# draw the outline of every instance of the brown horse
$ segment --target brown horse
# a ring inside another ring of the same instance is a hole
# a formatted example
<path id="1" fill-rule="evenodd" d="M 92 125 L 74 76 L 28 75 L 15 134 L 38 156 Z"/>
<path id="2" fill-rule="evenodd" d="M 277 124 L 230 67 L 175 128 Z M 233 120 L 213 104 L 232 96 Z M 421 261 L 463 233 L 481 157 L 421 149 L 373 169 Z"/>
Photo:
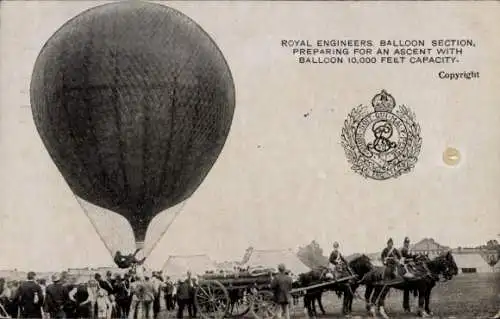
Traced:
<path id="1" fill-rule="evenodd" d="M 344 295 L 344 301 L 342 311 L 344 314 L 348 314 L 349 310 L 346 304 L 346 296 L 350 295 L 351 290 L 349 281 L 336 281 L 353 275 L 346 264 L 337 269 L 337 271 L 333 272 L 328 267 L 319 267 L 308 272 L 299 275 L 298 280 L 294 285 L 294 288 L 305 288 L 313 286 L 317 284 L 326 284 L 320 287 L 311 288 L 304 291 L 303 297 L 304 303 L 304 307 L 307 312 L 309 317 L 313 317 L 317 316 L 317 313 L 315 304 L 318 303 L 321 312 L 324 314 L 326 313 L 323 307 L 321 299 L 324 292 L 329 291 L 335 292 L 340 299 Z"/>
<path id="2" fill-rule="evenodd" d="M 345 283 L 344 287 L 343 310 L 343 314 L 348 315 L 352 312 L 352 305 L 355 295 L 356 295 L 356 291 L 360 284 L 360 279 L 364 277 L 368 273 L 373 270 L 373 266 L 369 257 L 363 254 L 355 258 L 348 263 L 349 268 L 352 272 L 355 278 Z"/>
<path id="3" fill-rule="evenodd" d="M 394 275 L 393 271 L 397 266 L 393 263 L 383 267 L 375 267 L 363 276 L 359 283 L 366 286 L 365 295 L 366 306 L 372 315 L 375 315 L 375 307 L 378 307 L 380 313 L 384 318 L 388 318 L 384 306 L 387 295 L 391 288 L 405 291 L 405 300 L 403 305 L 406 311 L 409 311 L 409 291 L 416 291 L 418 295 L 418 316 L 427 317 L 431 314 L 430 305 L 430 297 L 433 288 L 440 279 L 441 275 L 447 281 L 452 279 L 458 272 L 458 268 L 450 251 L 431 260 L 427 259 L 416 264 L 415 278 L 411 279 L 404 279 L 399 275 Z"/>

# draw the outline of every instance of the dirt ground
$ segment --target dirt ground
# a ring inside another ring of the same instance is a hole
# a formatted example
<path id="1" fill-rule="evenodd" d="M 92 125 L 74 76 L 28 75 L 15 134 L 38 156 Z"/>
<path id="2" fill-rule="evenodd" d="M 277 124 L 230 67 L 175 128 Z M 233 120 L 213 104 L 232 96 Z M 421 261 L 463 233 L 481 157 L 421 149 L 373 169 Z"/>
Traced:
<path id="1" fill-rule="evenodd" d="M 431 309 L 434 313 L 433 318 L 465 319 L 480 318 L 490 318 L 500 310 L 500 273 L 489 273 L 485 274 L 461 274 L 457 276 L 451 281 L 444 283 L 438 283 L 434 289 L 431 298 Z M 391 318 L 416 318 L 415 314 L 407 314 L 403 312 L 402 305 L 403 296 L 401 291 L 391 290 L 386 303 L 386 311 Z M 323 303 L 327 314 L 320 318 L 344 318 L 341 314 L 341 302 L 335 294 L 326 293 L 323 298 Z M 352 318 L 369 318 L 366 313 L 364 301 L 360 300 L 355 300 L 353 304 L 353 311 Z M 297 306 L 293 307 L 291 315 L 294 318 L 305 318 L 301 304 Z M 412 297 L 411 302 L 413 312 L 415 309 L 417 300 Z M 175 318 L 175 313 L 164 314 L 164 318 Z"/>

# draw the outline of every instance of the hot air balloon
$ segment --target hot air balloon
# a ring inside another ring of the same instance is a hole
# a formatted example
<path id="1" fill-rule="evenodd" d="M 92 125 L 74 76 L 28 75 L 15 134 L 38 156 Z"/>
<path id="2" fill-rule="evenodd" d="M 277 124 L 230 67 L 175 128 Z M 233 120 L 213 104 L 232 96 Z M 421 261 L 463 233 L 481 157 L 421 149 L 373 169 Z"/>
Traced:
<path id="1" fill-rule="evenodd" d="M 216 44 L 204 30 L 184 14 L 164 5 L 134 1 L 127 1 L 102 5 L 83 12 L 66 23 L 46 42 L 35 62 L 30 88 L 32 112 L 37 130 L 50 156 L 77 198 L 93 205 L 120 214 L 130 222 L 137 244 L 144 242 L 149 223 L 158 213 L 185 201 L 197 189 L 213 166 L 222 150 L 230 130 L 235 106 L 235 91 L 232 76 L 226 60 Z"/>

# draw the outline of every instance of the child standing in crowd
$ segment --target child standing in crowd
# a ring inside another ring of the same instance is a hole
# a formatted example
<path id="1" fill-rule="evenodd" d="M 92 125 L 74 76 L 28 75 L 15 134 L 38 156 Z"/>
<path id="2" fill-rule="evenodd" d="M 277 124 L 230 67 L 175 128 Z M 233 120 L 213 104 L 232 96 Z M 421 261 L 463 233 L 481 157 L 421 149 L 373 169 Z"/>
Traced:
<path id="1" fill-rule="evenodd" d="M 101 288 L 97 291 L 96 305 L 97 311 L 97 318 L 100 319 L 108 319 L 110 311 L 111 311 L 111 303 L 108 297 L 107 291 Z"/>

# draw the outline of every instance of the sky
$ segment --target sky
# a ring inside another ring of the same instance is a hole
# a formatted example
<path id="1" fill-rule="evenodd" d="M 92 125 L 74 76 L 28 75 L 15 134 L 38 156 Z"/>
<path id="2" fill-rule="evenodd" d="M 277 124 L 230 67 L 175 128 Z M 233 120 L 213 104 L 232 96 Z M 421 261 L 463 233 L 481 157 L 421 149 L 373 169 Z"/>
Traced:
<path id="1" fill-rule="evenodd" d="M 240 260 L 248 246 L 263 249 L 295 248 L 315 240 L 327 251 L 336 240 L 346 254 L 380 251 L 390 236 L 398 243 L 407 235 L 415 241 L 427 236 L 446 246 L 480 245 L 499 235 L 500 205 L 497 182 L 500 176 L 499 84 L 500 48 L 496 41 L 500 12 L 499 3 L 368 3 L 168 2 L 171 6 L 191 17 L 215 40 L 228 61 L 236 85 L 236 109 L 230 134 L 220 157 L 199 189 L 184 203 L 165 212 L 154 221 L 146 245 L 150 249 L 157 242 L 147 261 L 151 268 L 161 267 L 169 255 L 206 254 L 217 260 Z M 41 2 L 2 2 L 1 17 L 0 145 L 2 152 L 0 159 L 0 268 L 34 269 L 40 271 L 79 267 L 112 265 L 112 260 L 102 237 L 113 247 L 133 245 L 129 225 L 114 214 L 76 199 L 47 153 L 35 128 L 29 104 L 29 83 L 34 61 L 45 41 L 68 19 L 97 4 L 83 1 L 67 3 L 45 1 Z M 414 110 L 422 131 L 422 149 L 415 169 L 409 174 L 383 182 L 364 179 L 351 171 L 340 142 L 342 126 L 350 110 L 360 104 L 370 105 L 371 97 L 385 88 L 398 102 Z M 472 38 L 479 44 L 461 57 L 462 63 L 453 65 L 299 65 L 289 51 L 280 47 L 281 39 L 339 39 L 417 39 Z M 444 82 L 435 75 L 441 70 L 456 72 L 474 70 L 481 71 L 481 79 Z M 450 146 L 457 148 L 462 154 L 460 165 L 449 167 L 442 162 L 443 151 Z M 178 212 L 176 218 L 162 237 L 162 227 Z M 89 211 L 101 235 L 96 232 L 85 211 Z"/>

